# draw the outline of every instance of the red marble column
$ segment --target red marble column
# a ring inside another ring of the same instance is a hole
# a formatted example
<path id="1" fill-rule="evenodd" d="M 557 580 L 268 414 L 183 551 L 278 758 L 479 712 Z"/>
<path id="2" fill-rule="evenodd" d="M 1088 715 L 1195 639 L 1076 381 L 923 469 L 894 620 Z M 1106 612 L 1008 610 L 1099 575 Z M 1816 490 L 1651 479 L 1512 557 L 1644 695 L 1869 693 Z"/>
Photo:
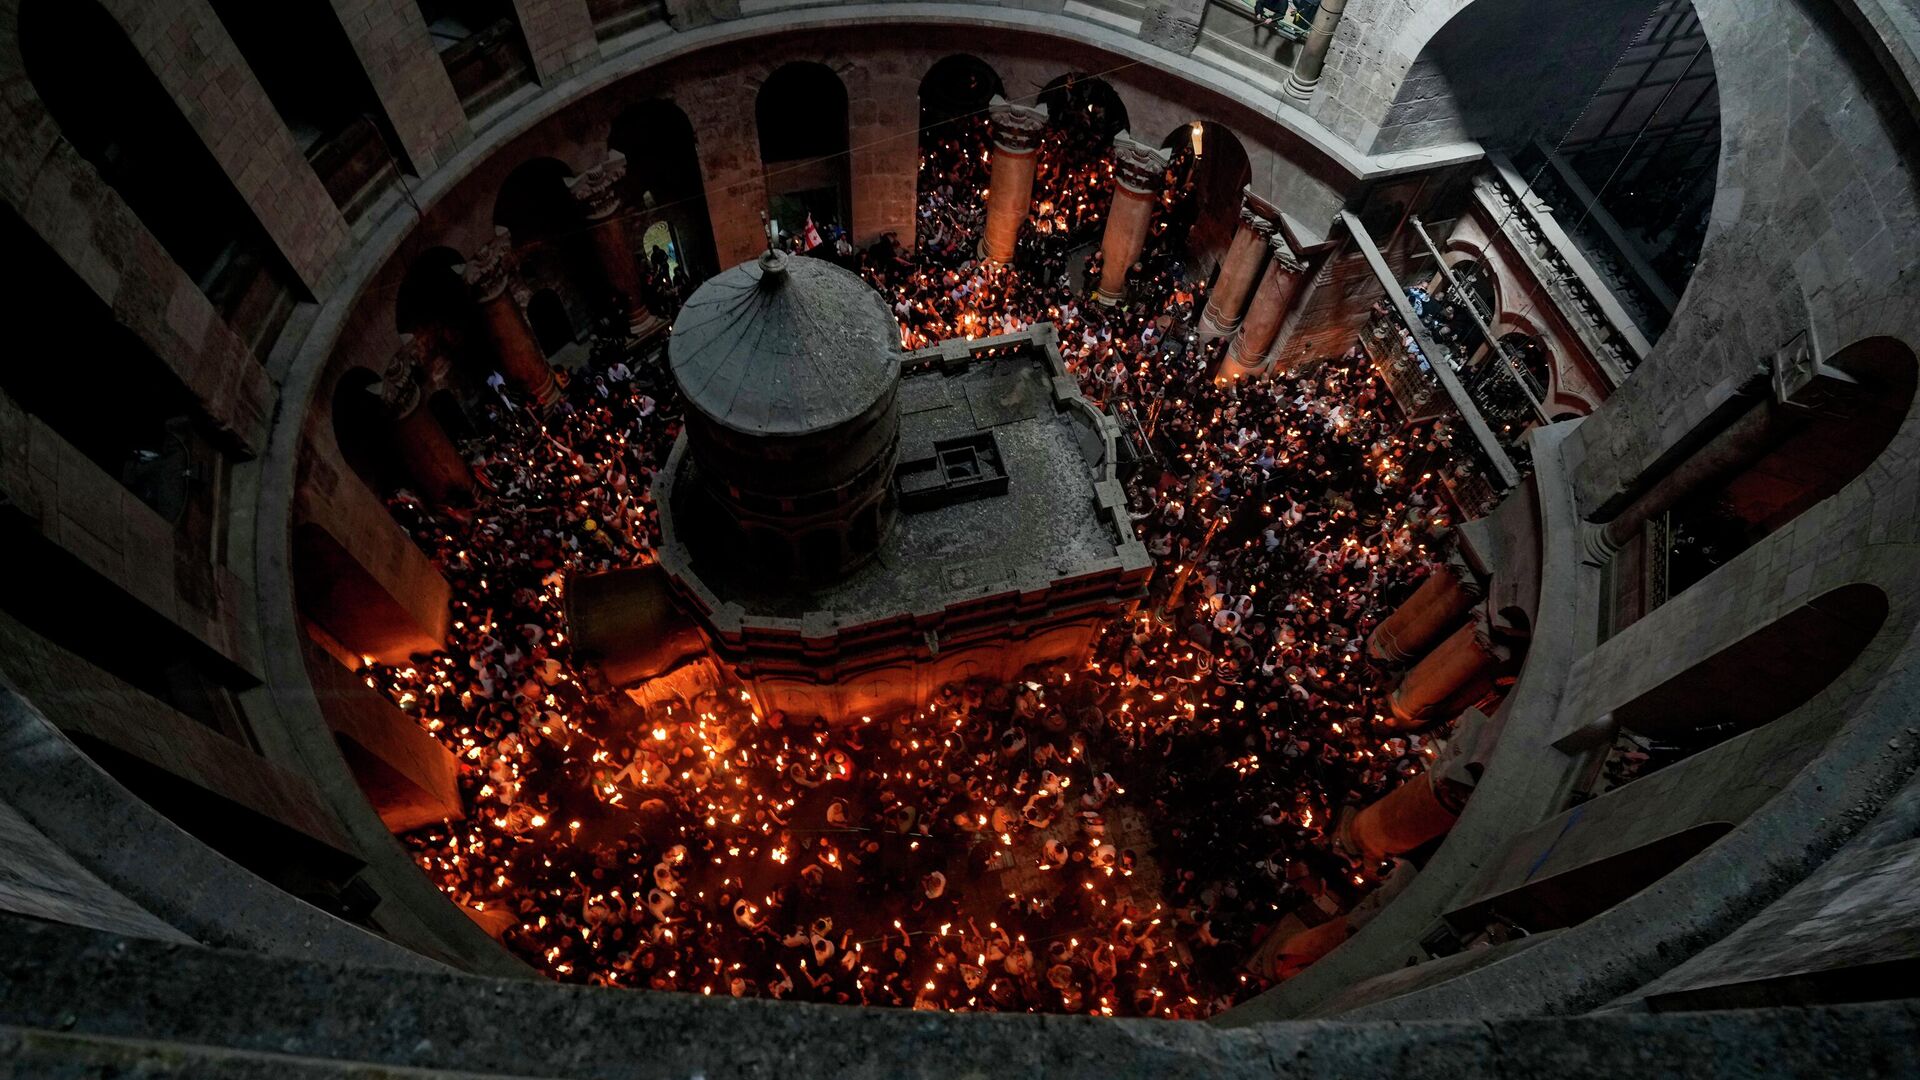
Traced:
<path id="1" fill-rule="evenodd" d="M 1125 298 L 1127 273 L 1142 251 L 1170 159 L 1170 152 L 1138 142 L 1124 130 L 1114 137 L 1112 154 L 1115 168 L 1115 186 L 1104 228 L 1102 247 L 1102 272 L 1094 294 L 1098 302 L 1111 306 Z"/>
<path id="2" fill-rule="evenodd" d="M 392 419 L 394 441 L 411 480 L 427 503 L 441 506 L 470 500 L 474 479 L 467 463 L 426 404 L 426 368 L 423 362 L 424 340 L 407 333 L 385 373 L 381 389 L 383 400 Z"/>
<path id="3" fill-rule="evenodd" d="M 554 374 L 525 317 L 513 278 L 513 253 L 510 235 L 505 228 L 496 228 L 495 238 L 476 252 L 463 269 L 465 278 L 481 308 L 484 324 L 496 347 L 503 375 L 542 409 L 549 407 L 561 396 Z"/>
<path id="4" fill-rule="evenodd" d="M 979 254 L 988 262 L 1007 263 L 1013 258 L 1021 226 L 1029 215 L 1037 163 L 1037 149 L 1048 120 L 1048 111 L 1045 105 L 1024 106 L 1013 104 L 996 95 L 989 106 L 993 143 L 987 204 L 987 218 Z"/>
<path id="5" fill-rule="evenodd" d="M 1227 381 L 1258 373 L 1268 367 L 1271 349 L 1281 326 L 1291 309 L 1305 275 L 1306 266 L 1293 252 L 1284 237 L 1276 233 L 1268 238 L 1270 257 L 1249 305 L 1243 323 L 1230 344 L 1217 379 Z"/>
<path id="6" fill-rule="evenodd" d="M 1256 282 L 1267 254 L 1267 240 L 1274 230 L 1274 223 L 1244 202 L 1240 214 L 1240 225 L 1231 242 L 1198 325 L 1202 341 L 1225 336 L 1239 327 L 1250 294 Z"/>
<path id="7" fill-rule="evenodd" d="M 1505 649 L 1493 643 L 1484 618 L 1477 617 L 1454 632 L 1410 669 L 1388 699 L 1396 728 L 1414 728 L 1435 721 L 1446 721 L 1493 690 L 1496 675 L 1505 659 Z"/>
<path id="8" fill-rule="evenodd" d="M 642 302 L 641 276 L 637 270 L 618 185 L 627 169 L 626 157 L 618 151 L 611 151 L 605 162 L 567 181 L 569 191 L 582 205 L 590 232 L 590 237 L 611 291 L 619 295 L 630 329 L 638 329 L 649 314 Z"/>
<path id="9" fill-rule="evenodd" d="M 1397 788 L 1355 814 L 1343 831 L 1342 842 L 1369 863 L 1377 863 L 1390 857 L 1405 854 L 1448 832 L 1456 821 L 1464 801 L 1429 770 L 1408 779 Z"/>
<path id="10" fill-rule="evenodd" d="M 1271 973 L 1276 980 L 1282 981 L 1294 977 L 1348 939 L 1353 932 L 1346 916 L 1337 916 L 1327 922 L 1294 935 L 1281 944 L 1273 957 Z"/>
<path id="11" fill-rule="evenodd" d="M 1482 593 L 1479 586 L 1458 563 L 1448 561 L 1439 567 L 1375 629 L 1368 641 L 1368 655 L 1381 662 L 1397 666 L 1410 663 L 1427 653 L 1465 618 Z"/>

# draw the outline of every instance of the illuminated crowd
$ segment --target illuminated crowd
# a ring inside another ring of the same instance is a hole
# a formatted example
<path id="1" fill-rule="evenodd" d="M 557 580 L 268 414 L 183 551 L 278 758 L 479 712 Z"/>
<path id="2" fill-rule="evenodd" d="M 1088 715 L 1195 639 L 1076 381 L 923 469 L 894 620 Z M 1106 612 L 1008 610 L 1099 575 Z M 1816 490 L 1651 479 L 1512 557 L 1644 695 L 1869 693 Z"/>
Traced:
<path id="1" fill-rule="evenodd" d="M 925 140 L 917 245 L 838 253 L 893 304 L 907 347 L 1055 322 L 1067 362 L 1088 393 L 1124 419 L 1144 458 L 1128 485 L 1134 522 L 1157 564 L 1148 601 L 1109 630 L 1084 668 L 1033 672 L 1017 683 L 950 685 L 921 714 L 801 720 L 766 711 L 722 672 L 678 683 L 680 694 L 618 692 L 569 652 L 561 599 L 567 573 L 648 563 L 659 525 L 646 488 L 678 432 L 678 400 L 661 362 L 605 349 L 567 379 L 563 403 L 543 417 L 507 390 L 482 402 L 481 437 L 465 445 L 481 488 L 472 508 L 438 512 L 401 492 L 392 507 L 454 585 L 453 631 L 445 651 L 363 674 L 461 757 L 467 816 L 405 837 L 433 882 L 520 955 L 557 978 L 621 986 L 899 1006 L 1206 1017 L 1271 984 L 1254 955 L 1289 912 L 1319 920 L 1352 908 L 1392 867 L 1361 864 L 1335 841 L 1341 809 L 1365 805 L 1420 769 L 1444 732 L 1394 731 L 1362 647 L 1369 632 L 1428 572 L 1448 516 L 1431 473 L 1445 465 L 1445 431 L 1403 428 L 1362 353 L 1318 359 L 1287 375 L 1215 385 L 1222 341 L 1199 342 L 1193 330 L 1205 292 L 1185 279 L 1180 227 L 1191 160 L 1175 158 L 1163 209 L 1121 308 L 1091 303 L 1073 253 L 1097 227 L 1112 175 L 1094 140 L 1049 135 L 1031 218 L 1011 268 L 975 262 L 990 157 L 983 123 L 943 124 Z"/>

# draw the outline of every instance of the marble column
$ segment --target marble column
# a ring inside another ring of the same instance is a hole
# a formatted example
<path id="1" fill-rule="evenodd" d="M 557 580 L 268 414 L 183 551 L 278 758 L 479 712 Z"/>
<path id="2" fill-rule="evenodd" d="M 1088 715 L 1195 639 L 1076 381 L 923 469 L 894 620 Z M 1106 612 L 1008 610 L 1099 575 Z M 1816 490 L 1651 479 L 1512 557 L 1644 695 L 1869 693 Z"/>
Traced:
<path id="1" fill-rule="evenodd" d="M 512 241 L 507 229 L 496 227 L 494 239 L 481 247 L 461 270 L 480 307 L 485 326 L 495 345 L 503 376 L 542 410 L 552 405 L 561 396 L 553 371 L 525 318 L 522 300 L 525 290 L 514 281 Z"/>
<path id="2" fill-rule="evenodd" d="M 1392 728 L 1405 729 L 1420 727 L 1432 722 L 1449 720 L 1491 691 L 1509 652 L 1493 641 L 1485 617 L 1477 617 L 1464 624 L 1415 664 L 1389 696 Z"/>
<path id="3" fill-rule="evenodd" d="M 989 112 L 993 135 L 986 222 L 979 253 L 986 261 L 1003 264 L 1012 261 L 1022 225 L 1029 215 L 1037 163 L 1037 149 L 1049 118 L 1046 105 L 1023 106 L 1014 104 L 997 95 L 990 101 Z"/>
<path id="4" fill-rule="evenodd" d="M 1317 12 L 1285 87 L 1287 95 L 1301 101 L 1310 100 L 1321 79 L 1332 41 L 1342 17 L 1346 0 L 1323 0 Z"/>
<path id="5" fill-rule="evenodd" d="M 1225 336 L 1239 327 L 1249 296 L 1260 274 L 1268 249 L 1267 241 L 1274 231 L 1274 223 L 1254 209 L 1251 204 L 1242 202 L 1240 222 L 1221 265 L 1198 326 L 1202 341 Z"/>
<path id="6" fill-rule="evenodd" d="M 637 269 L 618 184 L 625 176 L 627 165 L 625 156 L 617 151 L 610 151 L 605 162 L 567 180 L 568 190 L 583 208 L 592 243 L 610 288 L 630 328 L 637 330 L 649 314 L 642 301 L 642 279 Z"/>
<path id="7" fill-rule="evenodd" d="M 1111 306 L 1125 298 L 1128 273 L 1143 249 L 1155 207 L 1163 187 L 1171 153 L 1139 142 L 1123 130 L 1114 137 L 1112 153 L 1115 172 L 1115 182 L 1112 200 L 1105 222 L 1102 245 L 1102 272 L 1094 295 L 1098 302 Z"/>
<path id="8" fill-rule="evenodd" d="M 426 403 L 427 370 L 424 339 L 406 333 L 384 374 L 380 393 L 393 425 L 393 438 L 408 475 L 426 502 L 438 506 L 467 502 L 474 486 L 470 468 Z"/>
<path id="9" fill-rule="evenodd" d="M 1443 563 L 1372 632 L 1367 643 L 1368 654 L 1376 660 L 1394 666 L 1406 665 L 1422 657 L 1464 620 L 1482 594 L 1480 585 L 1465 568 L 1454 560 Z"/>
<path id="10" fill-rule="evenodd" d="M 1345 846 L 1369 863 L 1378 863 L 1390 857 L 1405 854 L 1450 831 L 1466 800 L 1430 769 L 1409 778 L 1398 787 L 1353 815 L 1342 830 L 1341 840 Z"/>
<path id="11" fill-rule="evenodd" d="M 1306 266 L 1292 251 L 1284 236 L 1276 233 L 1267 238 L 1270 258 L 1251 299 L 1243 322 L 1229 346 L 1217 379 L 1227 381 L 1258 373 L 1268 366 L 1272 347 L 1304 280 Z"/>

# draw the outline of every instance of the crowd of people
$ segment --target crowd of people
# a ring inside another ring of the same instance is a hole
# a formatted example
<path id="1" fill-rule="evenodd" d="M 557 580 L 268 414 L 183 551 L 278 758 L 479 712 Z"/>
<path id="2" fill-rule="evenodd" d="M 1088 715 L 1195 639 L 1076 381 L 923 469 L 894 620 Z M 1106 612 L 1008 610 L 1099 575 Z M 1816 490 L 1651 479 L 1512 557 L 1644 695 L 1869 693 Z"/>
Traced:
<path id="1" fill-rule="evenodd" d="M 1215 384 L 1223 341 L 1201 341 L 1193 328 L 1205 295 L 1181 262 L 1181 163 L 1123 306 L 1090 302 L 1064 238 L 1079 235 L 1081 206 L 1104 202 L 1104 156 L 1066 136 L 1054 140 L 1015 265 L 992 268 L 975 259 L 990 157 L 984 124 L 958 121 L 926 139 L 917 243 L 910 252 L 888 238 L 864 251 L 823 250 L 862 272 L 895 309 L 907 347 L 1055 323 L 1066 362 L 1090 395 L 1122 418 L 1143 459 L 1128 485 L 1133 522 L 1157 563 L 1148 600 L 1111 626 L 1083 668 L 1030 672 L 1018 683 L 950 685 L 916 715 L 798 719 L 767 711 L 717 667 L 672 694 L 622 694 L 569 652 L 561 600 L 568 573 L 649 563 L 658 523 L 646 489 L 679 429 L 678 402 L 664 367 L 607 348 L 567 380 L 565 400 L 542 416 L 508 390 L 485 401 L 470 457 L 482 489 L 473 507 L 451 514 L 399 493 L 393 508 L 454 585 L 453 630 L 445 651 L 364 675 L 459 755 L 468 815 L 405 837 L 440 889 L 523 957 L 558 978 L 620 986 L 929 1008 L 1027 1010 L 1189 1018 L 1210 1015 L 1271 984 L 1254 955 L 1289 912 L 1320 919 L 1349 909 L 1392 868 L 1364 863 L 1337 842 L 1337 821 L 1421 770 L 1445 732 L 1396 728 L 1362 648 L 1370 631 L 1433 567 L 1450 516 L 1428 465 L 1446 458 L 1433 429 L 1406 428 L 1359 350 L 1280 375 Z"/>

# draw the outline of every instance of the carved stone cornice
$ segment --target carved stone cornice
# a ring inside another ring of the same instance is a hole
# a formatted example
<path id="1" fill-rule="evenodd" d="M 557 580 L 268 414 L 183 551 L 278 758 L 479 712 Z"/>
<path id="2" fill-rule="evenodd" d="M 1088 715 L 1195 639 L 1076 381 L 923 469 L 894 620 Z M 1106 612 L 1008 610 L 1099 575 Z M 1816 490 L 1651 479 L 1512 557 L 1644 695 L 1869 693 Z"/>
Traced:
<path id="1" fill-rule="evenodd" d="M 483 303 L 498 298 L 506 289 L 511 281 L 514 269 L 513 246 L 509 231 L 504 227 L 496 227 L 494 238 L 476 250 L 462 268 L 464 280 L 473 291 L 476 299 Z"/>
<path id="2" fill-rule="evenodd" d="M 1284 235 L 1276 230 L 1269 235 L 1266 240 L 1274 264 L 1286 272 L 1296 274 L 1304 273 L 1306 269 L 1306 262 L 1294 252 Z"/>
<path id="3" fill-rule="evenodd" d="M 1156 193 L 1163 185 L 1171 157 L 1170 150 L 1153 147 L 1132 138 L 1128 131 L 1123 130 L 1114 136 L 1112 153 L 1117 181 L 1133 193 L 1146 195 Z"/>
<path id="4" fill-rule="evenodd" d="M 626 174 L 627 164 L 625 155 L 618 151 L 610 151 L 603 163 L 565 181 L 571 195 L 583 205 L 589 220 L 605 220 L 621 210 L 622 197 L 618 185 Z"/>
<path id="5" fill-rule="evenodd" d="M 1045 104 L 1017 105 L 996 94 L 990 101 L 988 108 L 995 149 L 1017 153 L 1029 151 L 1037 147 L 1049 120 L 1049 110 Z"/>
<path id="6" fill-rule="evenodd" d="M 1276 223 L 1261 213 L 1249 203 L 1243 202 L 1240 212 L 1241 226 L 1249 230 L 1263 242 L 1274 234 Z"/>

